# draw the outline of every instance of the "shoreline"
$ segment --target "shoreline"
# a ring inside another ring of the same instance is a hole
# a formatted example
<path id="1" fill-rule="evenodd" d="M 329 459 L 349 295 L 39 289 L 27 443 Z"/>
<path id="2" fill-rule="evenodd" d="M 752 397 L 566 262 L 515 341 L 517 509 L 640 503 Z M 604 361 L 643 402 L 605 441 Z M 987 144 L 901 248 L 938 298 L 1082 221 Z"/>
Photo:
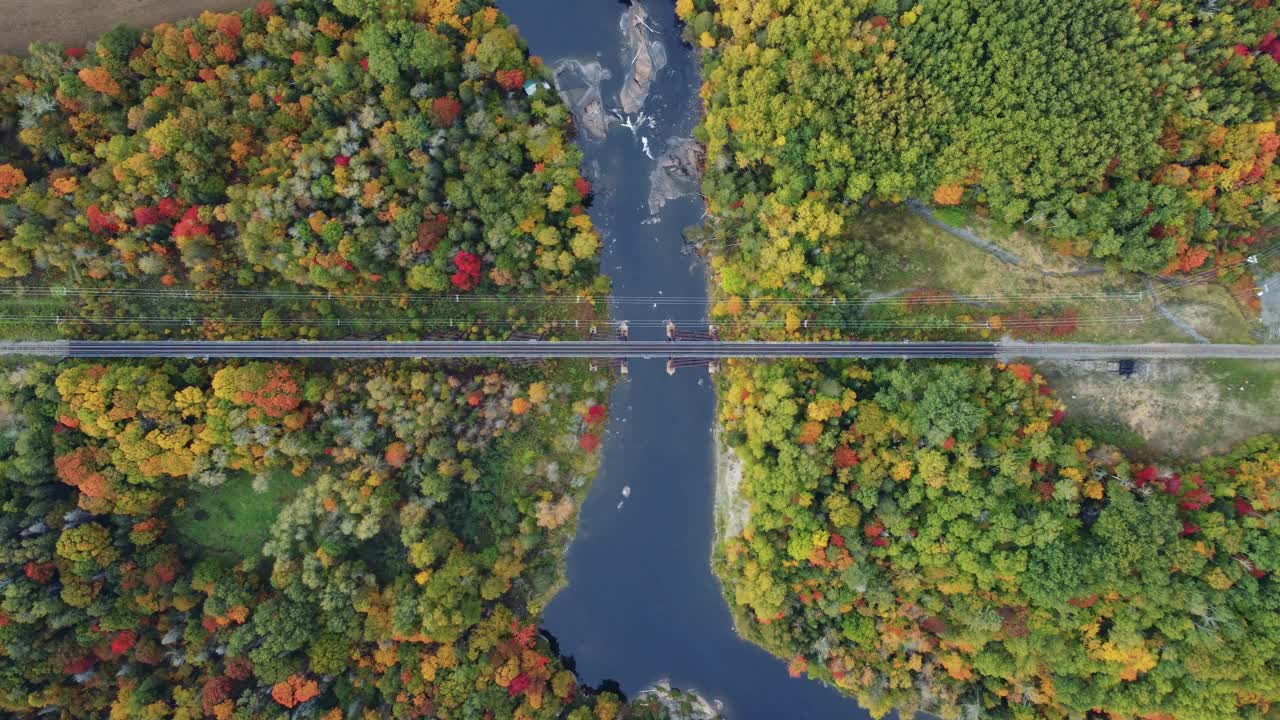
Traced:
<path id="1" fill-rule="evenodd" d="M 740 493 L 743 476 L 743 463 L 735 451 L 723 441 L 723 429 L 718 421 L 713 428 L 715 488 L 714 499 L 714 530 L 712 552 L 713 563 L 719 547 L 727 538 L 738 535 L 744 529 L 749 516 L 749 504 L 742 498 Z"/>

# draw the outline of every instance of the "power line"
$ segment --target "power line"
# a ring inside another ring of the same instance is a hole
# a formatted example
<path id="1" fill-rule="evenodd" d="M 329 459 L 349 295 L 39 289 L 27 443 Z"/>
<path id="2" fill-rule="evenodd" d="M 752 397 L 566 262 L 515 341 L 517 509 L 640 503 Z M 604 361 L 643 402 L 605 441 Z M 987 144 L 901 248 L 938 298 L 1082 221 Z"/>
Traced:
<path id="1" fill-rule="evenodd" d="M 79 294 L 94 297 L 117 297 L 139 299 L 206 301 L 221 299 L 241 301 L 261 300 L 330 301 L 338 302 L 389 301 L 422 304 L 554 304 L 595 304 L 595 300 L 561 296 L 441 295 L 397 294 L 348 294 L 336 295 L 281 291 L 197 291 L 158 289 L 108 289 L 41 287 L 2 287 L 0 296 L 66 298 Z M 1046 302 L 1140 301 L 1152 294 L 1147 290 L 1125 292 L 1087 292 L 990 294 L 974 295 L 940 292 L 910 293 L 891 297 L 847 299 L 832 297 L 792 298 L 743 298 L 743 302 L 752 307 L 870 307 L 880 305 L 926 304 L 933 305 L 1039 301 Z M 614 296 L 598 300 L 609 305 L 707 305 L 716 301 L 708 298 L 671 296 Z"/>
<path id="2" fill-rule="evenodd" d="M 146 325 L 188 327 L 210 324 L 239 327 L 285 326 L 290 327 L 329 326 L 424 326 L 462 330 L 475 327 L 526 330 L 545 328 L 588 331 L 592 328 L 616 329 L 625 324 L 628 328 L 665 328 L 668 320 L 604 320 L 596 322 L 567 320 L 551 320 L 540 323 L 527 321 L 480 319 L 334 318 L 299 318 L 264 321 L 260 319 L 236 317 L 171 317 L 147 316 L 99 318 L 88 316 L 45 315 L 0 315 L 0 324 L 50 323 L 56 325 L 67 323 L 82 323 L 92 325 Z M 799 321 L 798 327 L 811 330 L 830 329 L 940 329 L 952 328 L 982 330 L 1040 328 L 1070 321 L 1074 326 L 1091 325 L 1126 325 L 1141 324 L 1151 320 L 1152 316 L 1140 314 L 1087 318 L 1014 318 L 1001 321 L 997 327 L 986 321 L 942 319 L 913 321 L 891 320 Z M 796 323 L 784 321 L 732 321 L 711 323 L 719 328 L 738 329 L 783 328 Z M 677 326 L 700 327 L 709 325 L 703 318 L 674 321 Z"/>
<path id="3" fill-rule="evenodd" d="M 164 288 L 80 288 L 56 286 L 0 287 L 0 296 L 65 298 L 75 295 L 105 298 L 206 301 L 224 299 L 237 301 L 274 300 L 296 301 L 381 302 L 466 305 L 535 305 L 594 304 L 598 299 L 583 295 L 507 295 L 399 293 L 324 293 L 308 290 L 191 290 Z M 1036 302 L 1159 302 L 1160 296 L 1191 285 L 1209 283 L 1220 271 L 1280 254 L 1280 244 L 1275 244 L 1252 256 L 1171 281 L 1149 290 L 1114 292 L 1017 293 L 972 295 L 919 291 L 889 297 L 848 299 L 835 297 L 789 298 L 746 298 L 742 301 L 753 311 L 777 308 L 860 308 L 918 306 L 981 305 Z M 98 318 L 83 316 L 8 316 L 0 316 L 0 323 L 47 322 L 81 322 L 97 324 L 143 324 L 177 326 L 213 323 L 236 326 L 342 326 L 488 327 L 525 327 L 538 324 L 538 320 L 506 321 L 477 318 L 379 318 L 263 319 L 192 317 L 150 317 Z M 921 329 L 946 327 L 992 329 L 988 322 L 881 320 L 846 321 L 810 320 L 801 322 L 805 328 Z M 708 306 L 714 299 L 682 296 L 613 296 L 598 300 L 612 306 L 649 305 L 655 308 L 667 306 Z M 1139 324 L 1154 319 L 1146 314 L 1072 320 L 1076 324 Z M 744 328 L 786 327 L 787 322 L 729 320 L 720 324 Z M 1002 328 L 1033 327 L 1064 319 L 1002 320 Z M 590 326 L 592 322 L 550 320 L 540 325 L 560 328 Z M 658 327 L 665 321 L 633 320 L 629 324 L 636 327 Z M 616 325 L 615 321 L 597 320 L 595 325 Z M 1239 293 L 1231 293 L 1240 302 Z"/>
<path id="4" fill-rule="evenodd" d="M 338 293 L 303 290 L 192 290 L 165 288 L 98 288 L 55 286 L 0 286 L 0 295 L 63 298 L 74 295 L 158 299 L 212 300 L 221 298 L 235 300 L 283 300 L 357 302 L 364 301 L 388 301 L 421 303 L 568 304 L 590 304 L 606 302 L 612 305 L 645 304 L 705 304 L 713 300 L 702 297 L 654 295 L 595 297 L 584 295 L 461 294 L 436 294 L 405 292 L 346 292 Z M 757 306 L 766 305 L 799 306 L 814 305 L 863 307 L 884 304 L 926 303 L 930 304 L 965 303 L 991 303 L 1003 301 L 1138 301 L 1154 293 L 1158 294 L 1189 285 L 1207 282 L 1223 270 L 1249 263 L 1280 253 L 1280 243 L 1247 258 L 1163 283 L 1153 291 L 1139 290 L 1124 292 L 1048 292 L 969 295 L 941 292 L 932 296 L 911 295 L 882 298 L 847 298 L 818 296 L 806 298 L 743 298 L 744 302 Z"/>

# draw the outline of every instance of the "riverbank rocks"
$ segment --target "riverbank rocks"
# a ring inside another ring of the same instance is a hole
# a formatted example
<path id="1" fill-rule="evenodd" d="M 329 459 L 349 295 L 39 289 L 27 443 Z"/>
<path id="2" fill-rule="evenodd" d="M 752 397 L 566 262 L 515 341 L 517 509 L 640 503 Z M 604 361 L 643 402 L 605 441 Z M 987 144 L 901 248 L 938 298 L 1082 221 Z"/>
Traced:
<path id="1" fill-rule="evenodd" d="M 571 110 L 576 127 L 590 138 L 600 140 L 606 137 L 609 125 L 609 118 L 604 107 L 600 84 L 611 77 L 609 70 L 596 61 L 583 62 L 569 57 L 556 63 L 554 77 L 557 90 Z"/>
<path id="2" fill-rule="evenodd" d="M 648 200 L 650 214 L 655 215 L 670 201 L 697 191 L 699 187 L 705 165 L 706 153 L 705 148 L 699 143 L 691 138 L 676 138 L 668 141 L 666 151 L 658 158 L 657 163 L 650 176 L 650 192 Z"/>
<path id="3" fill-rule="evenodd" d="M 624 49 L 630 59 L 626 77 L 619 95 L 619 102 L 623 113 L 630 114 L 642 109 L 648 96 L 654 77 L 667 63 L 665 48 L 660 41 L 651 40 L 652 31 L 648 23 L 648 12 L 641 3 L 633 3 L 621 18 L 621 28 L 624 38 Z"/>
<path id="4" fill-rule="evenodd" d="M 669 681 L 664 679 L 638 693 L 634 703 L 635 708 L 659 714 L 671 720 L 724 720 L 723 708 L 718 701 L 709 701 L 697 692 L 672 687 Z"/>

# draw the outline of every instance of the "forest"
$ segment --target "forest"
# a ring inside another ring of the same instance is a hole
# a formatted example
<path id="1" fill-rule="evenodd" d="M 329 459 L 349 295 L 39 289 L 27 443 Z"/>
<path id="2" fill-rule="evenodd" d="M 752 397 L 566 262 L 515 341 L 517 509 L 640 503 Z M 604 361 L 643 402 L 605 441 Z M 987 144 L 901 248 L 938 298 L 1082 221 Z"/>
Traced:
<path id="1" fill-rule="evenodd" d="M 537 630 L 537 615 L 558 582 L 562 552 L 594 466 L 608 383 L 577 368 L 563 368 L 548 381 L 546 371 L 391 363 L 332 368 L 294 363 L 186 364 L 83 364 L 12 367 L 0 382 L 0 396 L 10 417 L 1 438 L 5 582 L 0 599 L 0 642 L 5 654 L 0 707 L 20 715 L 54 705 L 73 717 L 154 718 L 185 717 L 264 718 L 302 707 L 301 717 L 340 718 L 361 707 L 366 717 L 435 717 L 614 718 L 622 708 L 618 696 L 583 691 Z M 259 503 L 280 504 L 265 543 L 242 555 L 218 547 L 219 536 L 238 531 L 239 516 L 201 527 L 195 503 L 203 493 L 250 483 Z M 304 480 L 288 497 L 280 497 L 291 477 Z"/>
<path id="2" fill-rule="evenodd" d="M 877 716 L 921 710 L 945 718 L 1272 718 L 1280 692 L 1280 595 L 1274 583 L 1280 560 L 1280 441 L 1267 435 L 1206 460 L 1137 461 L 1067 419 L 1064 405 L 1033 367 L 1024 364 L 733 362 L 717 381 L 724 441 L 742 462 L 746 526 L 719 539 L 715 561 L 740 632 L 789 663 L 790 672 L 835 685 Z M 1098 266 L 1112 285 L 1133 273 L 1230 285 L 1242 308 L 1257 314 L 1245 258 L 1273 244 L 1279 199 L 1280 14 L 1271 2 L 952 0 L 858 0 L 836 4 L 790 0 L 678 0 L 685 40 L 702 49 L 704 118 L 695 135 L 707 145 L 707 223 L 695 236 L 711 258 L 715 320 L 740 337 L 973 337 L 1066 338 L 1078 329 L 1075 314 L 992 298 L 967 308 L 918 283 L 884 310 L 864 309 L 865 281 L 886 257 L 882 239 L 856 228 L 893 205 L 962 210 L 1036 238 L 1051 252 Z"/>
<path id="3" fill-rule="evenodd" d="M 663 720 L 680 691 L 639 695 L 631 705 L 617 692 L 583 686 L 538 625 L 542 608 L 562 583 L 562 558 L 598 460 L 611 378 L 574 361 L 557 365 L 188 361 L 12 362 L 0 374 L 0 708 L 7 717 L 196 718 L 430 718 Z M 547 75 L 502 14 L 484 1 L 294 0 L 140 30 L 121 26 L 82 48 L 35 44 L 25 58 L 0 57 L 0 271 L 16 305 L 87 316 L 60 329 L 76 337 L 317 335 L 320 324 L 294 326 L 280 305 L 310 322 L 378 308 L 417 324 L 371 325 L 373 335 L 423 334 L 435 317 L 428 297 L 532 295 L 587 297 L 605 290 L 569 113 L 539 82 Z M 504 336 L 524 320 L 505 315 L 454 332 Z M 149 311 L 180 319 L 187 328 L 148 324 Z M 230 290 L 261 298 L 294 298 L 279 305 L 242 302 Z M 17 333 L 36 331 L 47 319 L 33 314 Z"/>
<path id="4" fill-rule="evenodd" d="M 189 313 L 201 321 L 175 330 L 209 337 L 298 331 L 344 315 L 344 298 L 370 298 L 361 312 L 400 320 L 368 331 L 383 335 L 431 329 L 432 307 L 422 296 L 505 295 L 589 295 L 608 288 L 598 271 L 598 238 L 584 207 L 592 189 L 581 176 L 568 109 L 541 82 L 550 75 L 497 10 L 478 0 L 423 3 L 307 0 L 231 13 L 205 13 L 196 20 L 142 30 L 120 27 L 85 48 L 36 43 L 25 58 L 0 57 L 0 275 L 40 310 L 72 318 L 67 333 L 134 336 L 159 332 L 146 319 Z M 291 303 L 269 305 L 225 297 L 234 292 L 290 293 Z M 52 287 L 75 288 L 50 300 L 38 291 Z"/>
<path id="5" fill-rule="evenodd" d="M 580 363 L 22 362 L 0 370 L 0 710 L 12 717 L 197 718 L 664 720 L 686 697 L 585 687 L 539 625 L 601 453 L 612 380 Z M 36 43 L 25 58 L 0 57 L 0 276 L 10 311 L 0 332 L 23 337 L 503 337 L 568 335 L 567 320 L 597 320 L 608 288 L 569 109 L 542 84 L 553 76 L 488 0 L 264 0 L 252 8 L 143 29 L 120 27 L 79 48 Z M 1261 436 L 1221 456 L 1173 462 L 1137 461 L 1075 423 L 1035 368 L 1023 364 L 795 362 L 725 363 L 716 381 L 724 438 L 744 464 L 745 528 L 720 539 L 713 558 L 739 632 L 785 660 L 791 673 L 832 684 L 878 716 L 921 709 L 945 718 L 1206 720 L 1274 717 L 1280 693 L 1280 438 Z M 1253 291 L 1242 258 L 1273 243 L 1280 192 L 1280 11 L 1266 0 L 921 0 L 677 0 L 686 39 L 702 50 L 708 248 L 718 315 L 731 335 L 804 335 L 811 319 L 848 327 L 861 314 L 803 303 L 859 296 L 881 249 L 850 231 L 872 211 L 915 201 L 1026 229 L 1056 253 L 1160 278 L 1198 273 Z M 1063 319 L 1033 314 L 995 324 L 1033 337 L 1070 335 Z M 943 336 L 946 325 L 920 321 L 911 337 Z M 469 323 L 449 319 L 464 302 Z"/>
<path id="6" fill-rule="evenodd" d="M 1176 0 L 1087 0 L 1080 2 L 940 0 L 853 0 L 832 5 L 801 0 L 679 0 L 686 40 L 703 48 L 705 116 L 697 134 L 708 146 L 708 173 L 703 188 L 713 220 L 707 231 L 728 247 L 717 270 L 718 289 L 727 296 L 852 296 L 875 252 L 842 237 L 864 206 L 915 200 L 971 208 L 1000 222 L 1032 229 L 1063 254 L 1095 259 L 1122 270 L 1161 273 L 1211 269 L 1274 237 L 1274 217 L 1280 206 L 1277 117 L 1280 112 L 1280 12 L 1273 3 L 1236 0 L 1204 3 Z"/>
<path id="7" fill-rule="evenodd" d="M 720 416 L 728 441 L 745 463 L 742 492 L 752 511 L 743 531 L 721 540 L 717 561 L 740 631 L 789 662 L 790 672 L 831 682 L 880 717 L 892 710 L 923 710 L 945 718 L 1267 718 L 1280 694 L 1280 595 L 1275 588 L 1280 553 L 1280 439 L 1257 437 L 1228 455 L 1175 465 L 1136 463 L 1084 432 L 1064 430 L 1064 411 L 1039 374 L 1027 365 L 795 363 L 731 363 L 720 384 Z"/>

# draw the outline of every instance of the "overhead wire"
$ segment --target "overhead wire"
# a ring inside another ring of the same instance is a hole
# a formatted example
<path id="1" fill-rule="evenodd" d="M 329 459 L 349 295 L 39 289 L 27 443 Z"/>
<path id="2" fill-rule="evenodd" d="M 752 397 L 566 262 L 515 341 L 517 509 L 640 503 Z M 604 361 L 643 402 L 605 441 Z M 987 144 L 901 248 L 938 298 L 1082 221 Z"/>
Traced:
<path id="1" fill-rule="evenodd" d="M 51 315 L 0 315 L 0 325 L 40 322 L 110 325 L 135 324 L 180 327 L 214 323 L 234 327 L 362 327 L 405 327 L 462 330 L 470 328 L 501 328 L 515 331 L 543 328 L 572 328 L 584 331 L 622 326 L 641 328 L 664 327 L 668 320 L 648 319 L 622 320 L 562 320 L 471 318 L 407 318 L 366 317 L 348 318 L 280 318 L 135 316 L 111 318 L 59 314 Z M 401 293 L 397 292 L 333 294 L 329 292 L 248 289 L 199 291 L 165 288 L 74 288 L 55 286 L 0 287 L 0 296 L 66 297 L 75 295 L 110 298 L 208 301 L 212 300 L 375 301 L 462 304 L 594 304 L 596 298 L 561 295 L 505 295 Z M 1208 283 L 1224 270 L 1247 263 L 1255 263 L 1280 253 L 1280 242 L 1253 255 L 1139 291 L 1115 292 L 1018 293 L 971 295 L 922 291 L 882 298 L 757 298 L 745 300 L 752 310 L 807 307 L 863 308 L 911 305 L 936 306 L 959 304 L 976 305 L 1021 302 L 1139 302 L 1148 298 L 1158 304 L 1161 295 L 1192 285 Z M 1155 318 L 1142 313 L 1089 318 L 1007 318 L 999 322 L 952 319 L 807 319 L 799 322 L 806 329 L 856 330 L 937 329 L 983 330 L 1041 328 L 1068 321 L 1074 326 L 1139 325 Z M 710 305 L 712 299 L 700 297 L 653 295 L 598 298 L 612 306 L 647 304 L 655 308 L 670 305 Z M 716 319 L 721 327 L 753 329 L 787 327 L 797 321 L 739 320 Z M 675 320 L 683 326 L 707 324 L 706 318 Z"/>
<path id="2" fill-rule="evenodd" d="M 0 315 L 0 324 L 11 325 L 37 322 L 58 325 L 65 323 L 80 323 L 92 325 L 142 325 L 188 327 L 210 324 L 236 327 L 381 326 L 416 326 L 461 330 L 478 327 L 533 331 L 543 328 L 560 329 L 574 329 L 587 332 L 593 327 L 617 330 L 625 324 L 629 328 L 666 328 L 668 321 L 652 319 L 595 321 L 554 320 L 542 321 L 477 319 L 465 320 L 391 318 L 299 318 L 264 321 L 260 319 L 229 317 L 107 317 L 48 315 L 44 316 Z M 995 328 L 987 321 L 948 319 L 920 320 L 882 320 L 804 321 L 800 324 L 807 329 L 939 329 L 952 328 L 981 330 L 1000 329 L 1039 328 L 1063 322 L 1063 317 L 1008 319 Z M 1131 325 L 1144 323 L 1151 318 L 1145 315 L 1120 315 L 1095 318 L 1080 318 L 1069 320 L 1075 325 Z M 784 321 L 731 321 L 710 323 L 720 328 L 744 328 L 751 329 L 787 327 L 790 323 Z M 672 320 L 676 327 L 700 327 L 709 325 L 704 318 Z"/>
<path id="3" fill-rule="evenodd" d="M 327 291 L 250 289 L 244 290 L 192 290 L 165 288 L 105 288 L 50 286 L 0 286 L 0 296 L 66 297 L 75 295 L 105 297 L 205 300 L 222 299 L 247 301 L 258 300 L 331 301 L 346 302 L 385 301 L 425 303 L 482 304 L 587 304 L 605 302 L 611 305 L 649 304 L 653 303 L 679 305 L 708 303 L 710 299 L 702 297 L 655 295 L 613 295 L 597 298 L 583 295 L 527 294 L 503 294 L 384 292 L 344 292 L 336 294 Z M 1043 292 L 970 295 L 940 291 L 933 295 L 910 294 L 905 296 L 853 298 L 815 296 L 804 298 L 743 298 L 750 305 L 865 307 L 877 305 L 920 304 L 963 304 L 1036 301 L 1044 302 L 1141 300 L 1153 294 L 1159 295 L 1190 285 L 1206 283 L 1222 271 L 1248 263 L 1257 262 L 1280 253 L 1280 244 L 1275 244 L 1251 256 L 1159 284 L 1154 289 L 1117 292 Z"/>

